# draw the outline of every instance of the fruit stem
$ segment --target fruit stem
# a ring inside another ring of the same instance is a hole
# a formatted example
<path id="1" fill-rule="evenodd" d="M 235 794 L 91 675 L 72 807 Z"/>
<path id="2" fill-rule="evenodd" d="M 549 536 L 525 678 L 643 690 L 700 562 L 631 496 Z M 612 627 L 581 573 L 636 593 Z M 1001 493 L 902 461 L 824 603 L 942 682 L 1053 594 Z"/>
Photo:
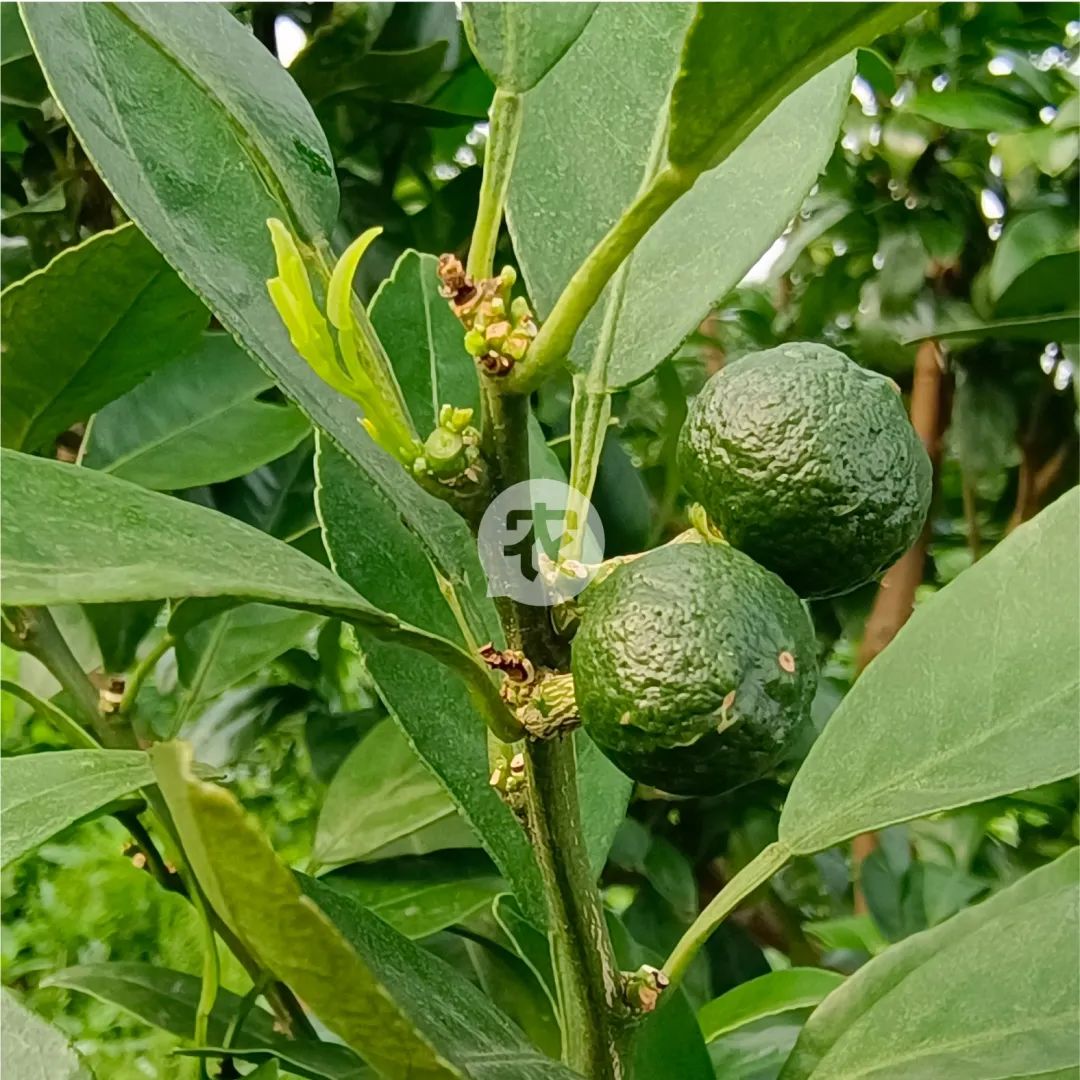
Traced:
<path id="1" fill-rule="evenodd" d="M 721 891 L 699 915 L 677 944 L 662 969 L 673 987 L 679 982 L 702 946 L 728 915 L 742 900 L 770 878 L 787 862 L 793 852 L 782 842 L 775 842 L 764 849 L 728 882 Z M 664 998 L 672 996 L 668 992 Z"/>
<path id="2" fill-rule="evenodd" d="M 578 330 L 597 302 L 615 272 L 656 221 L 692 186 L 697 177 L 696 172 L 667 165 L 652 180 L 593 249 L 566 285 L 525 356 L 510 372 L 499 380 L 499 390 L 504 393 L 526 394 L 537 388 L 565 362 Z"/>

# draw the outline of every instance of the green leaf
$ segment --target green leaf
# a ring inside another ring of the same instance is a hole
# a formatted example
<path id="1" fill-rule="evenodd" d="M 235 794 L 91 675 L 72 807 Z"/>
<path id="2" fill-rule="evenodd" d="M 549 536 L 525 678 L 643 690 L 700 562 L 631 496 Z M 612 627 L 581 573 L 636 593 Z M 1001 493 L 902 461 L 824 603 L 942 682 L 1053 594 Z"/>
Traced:
<path id="1" fill-rule="evenodd" d="M 699 1010 L 698 1020 L 707 1042 L 711 1042 L 723 1035 L 759 1020 L 793 1010 L 814 1007 L 844 981 L 844 976 L 836 972 L 814 968 L 793 968 L 772 972 L 741 984 L 719 998 L 708 1003 Z"/>
<path id="2" fill-rule="evenodd" d="M 990 87 L 962 86 L 942 92 L 919 92 L 905 108 L 911 112 L 949 128 L 1004 133 L 1022 131 L 1031 127 L 1035 118 L 1030 107 L 1015 97 Z"/>
<path id="3" fill-rule="evenodd" d="M 859 1080 L 913 1080 L 917 1077 L 948 1077 L 952 1080 L 1072 1075 L 1080 1062 L 1076 1001 L 1078 992 L 1077 938 L 1078 878 L 1080 863 L 1075 850 L 935 928 L 909 937 L 865 965 L 829 996 L 810 1017 L 782 1074 L 783 1080 Z M 943 1009 L 942 1002 L 955 1002 L 957 1007 Z"/>
<path id="4" fill-rule="evenodd" d="M 426 826 L 455 814 L 455 806 L 443 787 L 418 757 L 395 723 L 387 718 L 364 736 L 341 765 L 330 784 L 320 812 L 313 844 L 312 860 L 321 867 L 332 867 L 361 860 L 389 844 Z"/>
<path id="5" fill-rule="evenodd" d="M 530 89 L 556 64 L 579 37 L 591 18 L 598 4 L 566 2 L 546 5 L 506 2 L 481 3 L 467 2 L 462 5 L 462 17 L 469 45 L 483 69 L 501 90 L 520 93 Z"/>
<path id="6" fill-rule="evenodd" d="M 0 296 L 0 319 L 4 323 L 3 393 L 0 415 L 4 446 L 30 450 L 38 449 L 69 427 L 135 387 L 152 372 L 192 347 L 207 323 L 206 310 L 135 226 L 130 224 L 95 236 L 61 253 L 45 267 L 10 285 Z"/>
<path id="7" fill-rule="evenodd" d="M 123 1009 L 144 1022 L 188 1041 L 192 1038 L 202 982 L 197 976 L 151 964 L 128 962 L 106 962 L 71 967 L 48 976 L 41 985 L 74 990 Z M 371 1075 L 354 1053 L 340 1044 L 288 1038 L 275 1031 L 275 1018 L 258 1005 L 252 1008 L 236 1032 L 232 1048 L 240 1058 L 269 1054 L 286 1064 L 290 1072 L 320 1080 L 357 1080 Z M 206 1025 L 208 1041 L 213 1045 L 223 1046 L 231 1022 L 240 1008 L 242 997 L 220 987 Z"/>
<path id="8" fill-rule="evenodd" d="M 10 1076 L 25 1080 L 91 1080 L 91 1073 L 68 1043 L 66 1036 L 22 1004 L 11 990 L 4 988 L 0 993 L 0 1023 L 3 1029 L 3 1042 L 0 1051 L 0 1068 Z"/>
<path id="9" fill-rule="evenodd" d="M 452 849 L 419 856 L 403 856 L 354 865 L 319 878 L 326 886 L 346 896 L 381 918 L 402 935 L 411 939 L 423 938 L 461 921 L 488 904 L 505 885 L 485 853 L 475 850 Z"/>
<path id="10" fill-rule="evenodd" d="M 32 606 L 170 598 L 231 596 L 330 612 L 345 618 L 391 625 L 398 621 L 377 611 L 330 571 L 289 546 L 235 520 L 196 505 L 143 489 L 104 474 L 62 463 L 3 450 L 4 589 L 5 603 Z M 72 519 L 81 523 L 76 534 L 69 528 Z"/>
<path id="11" fill-rule="evenodd" d="M 666 123 L 666 102 L 691 9 L 681 4 L 602 4 L 575 47 L 560 64 L 558 77 L 545 80 L 525 98 L 521 139 L 509 193 L 509 223 L 515 249 L 538 314 L 544 318 L 581 262 L 634 198 L 646 174 L 660 162 Z M 680 345 L 717 299 L 733 288 L 790 221 L 832 152 L 843 107 L 848 99 L 853 62 L 845 59 L 792 95 L 763 122 L 723 166 L 705 175 L 650 230 L 577 334 L 569 360 L 573 368 L 590 371 L 594 388 L 625 386 L 642 378 Z M 611 321 L 611 334 L 601 334 L 605 318 Z M 552 163 L 552 146 L 558 146 L 558 162 Z"/>
<path id="12" fill-rule="evenodd" d="M 332 256 L 326 239 L 337 218 L 338 191 L 327 143 L 308 103 L 275 57 L 220 5 L 129 4 L 25 6 L 23 13 L 31 39 L 56 98 L 87 154 L 124 209 L 231 332 L 307 415 L 356 465 L 447 579 L 460 585 L 476 563 L 467 526 L 448 505 L 423 491 L 360 427 L 354 403 L 330 389 L 297 353 L 266 289 L 276 269 L 266 219 L 283 219 L 328 262 Z"/>
<path id="13" fill-rule="evenodd" d="M 488 781 L 487 739 L 484 727 L 460 680 L 446 668 L 394 646 L 361 637 L 367 666 L 389 711 L 429 768 L 436 774 L 505 877 L 531 919 L 543 926 L 545 915 L 539 871 L 524 831 Z M 462 631 L 445 601 L 434 568 L 394 510 L 346 458 L 320 439 L 317 460 L 317 500 L 325 545 L 336 570 L 344 580 L 359 585 L 387 609 L 451 639 L 463 641 Z M 490 602 L 476 586 L 483 578 L 477 573 L 457 595 L 476 641 L 492 640 L 497 634 Z"/>
<path id="14" fill-rule="evenodd" d="M 199 703 L 211 699 L 262 669 L 266 664 L 306 639 L 323 621 L 320 616 L 261 604 L 247 604 L 192 626 L 177 642 L 176 651 L 179 679 L 187 691 L 181 708 L 185 714 Z"/>
<path id="15" fill-rule="evenodd" d="M 1019 529 L 918 609 L 889 646 L 867 668 L 833 714 L 793 782 L 779 823 L 780 842 L 796 853 L 813 853 L 862 832 L 1067 777 L 1078 772 L 1076 720 L 1080 689 L 1080 617 L 1075 600 L 1080 584 L 1075 552 L 1080 494 L 1075 488 Z"/>
<path id="16" fill-rule="evenodd" d="M 996 315 L 1026 315 L 1065 310 L 1075 307 L 1077 295 L 1080 291 L 1080 229 L 1073 214 L 1061 208 L 1045 208 L 1018 217 L 1008 223 L 994 251 L 988 274 L 988 287 Z"/>
<path id="17" fill-rule="evenodd" d="M 851 3 L 826 7 L 812 3 L 788 3 L 781 18 L 768 6 L 748 4 L 735 7 L 701 2 L 686 37 L 671 98 L 668 158 L 673 164 L 698 172 L 716 167 L 794 90 L 842 56 L 884 34 L 921 11 L 923 4 Z"/>
<path id="18" fill-rule="evenodd" d="M 146 754 L 140 751 L 100 750 L 70 750 L 0 758 L 0 814 L 4 823 L 0 842 L 0 865 L 5 865 L 36 847 L 67 826 L 151 782 L 154 778 Z"/>
<path id="19" fill-rule="evenodd" d="M 371 312 L 373 323 L 393 364 L 394 370 L 412 418 L 419 432 L 426 434 L 435 427 L 440 405 L 447 404 L 463 408 L 479 409 L 479 389 L 475 362 L 464 349 L 462 326 L 438 291 L 437 258 L 408 249 L 399 257 L 389 277 L 381 284 L 372 301 Z"/>
<path id="20" fill-rule="evenodd" d="M 571 1080 L 577 1074 L 533 1049 L 513 1024 L 469 981 L 437 957 L 399 935 L 377 917 L 317 879 L 301 878 L 304 891 L 333 921 L 339 930 L 382 980 L 391 995 L 445 1057 L 471 1077 L 481 1080 Z"/>
<path id="21" fill-rule="evenodd" d="M 213 484 L 241 476 L 292 451 L 311 430 L 305 417 L 293 406 L 268 403 L 255 399 L 274 384 L 228 336 L 220 334 L 207 334 L 195 352 L 172 361 L 130 392 L 106 406 L 94 419 L 82 463 L 149 488 L 171 490 Z"/>
<path id="22" fill-rule="evenodd" d="M 94 631 L 101 653 L 102 666 L 106 672 L 117 673 L 125 671 L 134 663 L 139 643 L 153 627 L 162 606 L 160 600 L 141 602 L 113 604 L 84 604 L 84 612 Z"/>
<path id="23" fill-rule="evenodd" d="M 633 785 L 632 781 L 608 760 L 583 731 L 579 730 L 575 735 L 578 761 L 578 781 L 580 810 L 586 847 L 594 874 L 598 877 L 603 869 L 614 837 L 625 816 Z"/>
<path id="24" fill-rule="evenodd" d="M 159 743 L 150 751 L 159 786 L 172 815 L 189 864 L 213 909 L 266 968 L 289 985 L 330 1029 L 364 1057 L 382 1076 L 404 1080 L 461 1076 L 459 1069 L 449 1066 L 399 1006 L 383 980 L 314 904 L 305 899 L 293 875 L 280 863 L 262 833 L 231 794 L 220 788 L 195 779 L 190 772 L 190 751 L 181 743 Z"/>
<path id="25" fill-rule="evenodd" d="M 1080 310 L 1067 313 L 1039 315 L 993 320 L 974 320 L 963 322 L 947 322 L 939 324 L 922 335 L 902 341 L 902 345 L 912 345 L 927 339 L 954 341 L 993 339 L 1012 340 L 1030 340 L 1040 342 L 1051 340 L 1076 340 L 1080 319 Z"/>

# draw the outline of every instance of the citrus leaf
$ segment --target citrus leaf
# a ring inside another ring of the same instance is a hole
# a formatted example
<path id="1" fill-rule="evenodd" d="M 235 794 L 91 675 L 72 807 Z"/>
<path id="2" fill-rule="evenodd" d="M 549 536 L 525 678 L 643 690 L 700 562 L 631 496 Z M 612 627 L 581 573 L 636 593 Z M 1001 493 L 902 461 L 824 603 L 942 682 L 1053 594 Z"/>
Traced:
<path id="1" fill-rule="evenodd" d="M 192 353 L 173 360 L 131 391 L 104 407 L 93 420 L 82 464 L 156 490 L 176 490 L 221 482 L 243 475 L 292 451 L 310 431 L 308 420 L 294 407 L 255 400 L 274 384 L 227 334 L 207 334 Z"/>
<path id="2" fill-rule="evenodd" d="M 321 867 L 330 867 L 358 861 L 391 843 L 426 826 L 455 814 L 455 807 L 444 788 L 418 757 L 394 722 L 388 719 L 382 721 L 363 737 L 337 770 L 327 790 L 319 816 L 312 851 L 312 860 Z"/>
<path id="3" fill-rule="evenodd" d="M 1076 720 L 1080 691 L 1080 617 L 1075 600 L 1080 584 L 1075 554 L 1080 494 L 1075 488 L 1001 542 L 995 549 L 920 607 L 887 648 L 865 670 L 830 719 L 793 781 L 779 824 L 780 843 L 797 853 L 815 852 L 862 832 L 1060 779 L 1078 772 Z"/>
<path id="4" fill-rule="evenodd" d="M 874 958 L 829 995 L 809 1018 L 781 1075 L 782 1080 L 906 1080 L 946 1076 L 953 1080 L 983 1080 L 1073 1074 L 1080 1063 L 1080 1034 L 1075 1005 L 1080 988 L 1076 961 L 1080 860 L 1075 849 L 1054 862 L 1034 871 L 1011 886 L 932 929 L 911 936 Z M 962 1008 L 941 1008 L 945 1001 L 962 1004 Z"/>
<path id="5" fill-rule="evenodd" d="M 0 992 L 0 1021 L 4 1035 L 0 1057 L 0 1068 L 9 1075 L 24 1080 L 91 1080 L 92 1075 L 69 1044 L 64 1034 L 23 1005 L 9 989 L 3 988 Z"/>
<path id="6" fill-rule="evenodd" d="M 142 751 L 103 750 L 88 749 L 40 753 L 0 759 L 0 815 L 4 823 L 0 837 L 0 865 L 4 866 L 42 843 L 69 825 L 151 782 L 153 777 L 148 758 Z"/>
<path id="7" fill-rule="evenodd" d="M 484 727 L 460 679 L 445 668 L 389 643 L 375 641 L 363 634 L 361 642 L 367 667 L 388 709 L 428 768 L 436 775 L 500 869 L 531 919 L 543 926 L 545 911 L 538 867 L 524 831 L 488 781 L 487 741 Z M 324 541 L 336 571 L 346 581 L 359 585 L 389 609 L 451 640 L 462 640 L 462 631 L 445 601 L 433 567 L 388 504 L 371 487 L 348 459 L 320 439 L 316 463 L 318 481 L 317 500 Z M 492 612 L 488 598 L 463 589 L 466 617 L 474 611 L 476 636 L 491 628 Z"/>
<path id="8" fill-rule="evenodd" d="M 361 957 L 369 963 L 403 1010 L 414 1017 L 418 1026 L 448 1059 L 476 1080 L 572 1080 L 577 1074 L 531 1047 L 520 1032 L 478 988 L 437 956 L 395 933 L 384 921 L 321 881 L 301 875 L 303 892 L 326 913 Z"/>
<path id="9" fill-rule="evenodd" d="M 2 369 L 4 389 L 0 414 L 4 445 L 18 449 L 37 450 L 68 428 L 132 389 L 154 371 L 194 346 L 207 323 L 207 310 L 133 224 L 99 234 L 58 254 L 47 266 L 12 284 L 0 294 L 0 318 L 3 324 L 4 347 Z"/>
<path id="10" fill-rule="evenodd" d="M 818 1005 L 827 995 L 844 981 L 844 976 L 836 972 L 814 968 L 793 968 L 772 972 L 741 984 L 720 997 L 702 1006 L 698 1014 L 698 1020 L 707 1042 L 711 1042 L 723 1035 L 759 1020 L 793 1010 L 809 1008 Z"/>
<path id="11" fill-rule="evenodd" d="M 929 339 L 948 341 L 993 339 L 1010 340 L 1030 340 L 1042 343 L 1051 340 L 1076 340 L 1080 335 L 1080 310 L 1068 313 L 1037 315 L 984 321 L 974 319 L 967 322 L 943 322 L 920 336 L 901 341 L 902 345 L 911 345 Z"/>
<path id="12" fill-rule="evenodd" d="M 182 743 L 159 743 L 150 752 L 159 787 L 169 807 L 189 865 L 213 909 L 266 968 L 291 987 L 333 1032 L 364 1057 L 383 1076 L 405 1080 L 462 1076 L 461 1071 L 448 1063 L 393 998 L 386 984 L 317 907 L 303 896 L 294 876 L 281 864 L 255 823 L 228 791 L 194 778 L 190 770 L 190 750 Z"/>
<path id="13" fill-rule="evenodd" d="M 508 219 L 515 250 L 537 312 L 544 318 L 579 265 L 636 195 L 648 169 L 662 160 L 668 96 L 691 11 L 686 4 L 601 4 L 577 44 L 559 64 L 558 77 L 542 81 L 524 100 L 522 132 L 509 194 Z M 590 371 L 594 388 L 621 387 L 641 379 L 679 346 L 717 299 L 732 289 L 788 224 L 832 152 L 842 110 L 849 92 L 853 61 L 846 58 L 784 100 L 723 166 L 706 174 L 648 232 L 578 332 L 569 359 L 573 368 Z M 605 319 L 610 320 L 610 334 L 601 334 Z"/>
<path id="14" fill-rule="evenodd" d="M 103 962 L 70 967 L 46 977 L 41 985 L 73 990 L 121 1008 L 146 1023 L 189 1041 L 193 1037 L 202 981 L 196 976 L 151 964 L 132 962 Z M 371 1075 L 354 1052 L 339 1044 L 287 1038 L 275 1031 L 275 1018 L 258 1005 L 251 1007 L 235 1033 L 230 1051 L 245 1059 L 254 1054 L 271 1054 L 286 1064 L 290 1072 L 318 1080 L 360 1080 Z M 223 988 L 219 988 L 207 1024 L 207 1038 L 212 1045 L 224 1045 L 232 1019 L 238 1014 L 243 998 Z"/>
<path id="15" fill-rule="evenodd" d="M 481 3 L 466 2 L 462 6 L 462 17 L 469 45 L 483 69 L 500 89 L 513 92 L 522 92 L 530 89 L 556 64 L 579 37 L 592 16 L 597 3 L 561 2 L 541 5 L 498 1 Z"/>
<path id="16" fill-rule="evenodd" d="M 750 4 L 733 6 L 701 2 L 688 32 L 671 97 L 668 157 L 673 164 L 699 171 L 715 168 L 794 90 L 836 60 L 919 13 L 924 5 L 892 3 L 850 3 L 823 8 L 815 3 L 788 3 L 781 19 L 768 7 Z M 755 57 L 752 65 L 745 63 L 748 56 Z"/>
<path id="17" fill-rule="evenodd" d="M 385 921 L 398 932 L 411 939 L 423 938 L 461 921 L 490 902 L 505 885 L 486 854 L 477 850 L 450 849 L 417 856 L 409 855 L 355 864 L 319 878 L 324 885 L 347 896 Z"/>
<path id="18" fill-rule="evenodd" d="M 989 269 L 987 282 L 995 313 L 1000 316 L 1020 316 L 1065 310 L 1074 307 L 1080 286 L 1080 233 L 1074 215 L 1057 208 L 1044 208 L 1018 217 L 1008 223 L 996 247 Z"/>
<path id="19" fill-rule="evenodd" d="M 328 387 L 297 353 L 266 289 L 276 269 L 266 220 L 278 217 L 329 260 L 327 237 L 337 218 L 338 190 L 327 142 L 307 101 L 275 57 L 220 4 L 185 7 L 172 4 L 104 3 L 95 5 L 27 5 L 21 9 L 31 39 L 56 100 L 95 167 L 127 213 L 212 310 L 222 324 L 251 353 L 306 415 L 352 460 L 449 582 L 461 584 L 476 563 L 468 527 L 449 505 L 424 492 L 360 427 L 354 404 Z"/>

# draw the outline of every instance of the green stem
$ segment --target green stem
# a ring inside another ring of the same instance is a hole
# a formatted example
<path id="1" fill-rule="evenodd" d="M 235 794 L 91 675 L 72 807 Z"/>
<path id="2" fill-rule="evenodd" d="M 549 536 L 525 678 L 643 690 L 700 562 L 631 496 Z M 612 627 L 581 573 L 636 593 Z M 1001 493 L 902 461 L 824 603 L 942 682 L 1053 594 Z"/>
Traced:
<path id="1" fill-rule="evenodd" d="M 100 711 L 99 695 L 73 654 L 48 609 L 43 607 L 4 609 L 3 641 L 11 647 L 28 653 L 44 665 L 57 680 L 69 697 L 74 717 L 83 728 L 93 732 L 97 742 L 107 747 L 118 746 L 117 735 Z"/>
<path id="2" fill-rule="evenodd" d="M 607 930 L 601 899 L 588 861 L 579 809 L 575 749 L 572 737 L 565 735 L 548 740 L 532 741 L 526 746 L 528 821 L 547 897 L 549 930 L 563 1040 L 563 1058 L 567 1065 L 591 1080 L 617 1080 L 628 1074 L 621 1055 L 625 1048 L 620 990 L 621 980 Z"/>
<path id="3" fill-rule="evenodd" d="M 522 123 L 522 100 L 519 94 L 500 89 L 495 92 L 489 114 L 490 125 L 477 214 L 467 262 L 467 272 L 476 282 L 492 276 L 495 252 Z"/>
<path id="4" fill-rule="evenodd" d="M 125 715 L 130 712 L 137 698 L 140 689 L 146 678 L 154 669 L 157 663 L 166 652 L 175 645 L 175 637 L 166 632 L 147 654 L 139 661 L 128 680 L 117 710 L 120 715 Z"/>
<path id="5" fill-rule="evenodd" d="M 747 896 L 767 881 L 788 861 L 792 853 L 782 842 L 775 842 L 767 847 L 731 879 L 698 917 L 676 945 L 663 968 L 673 986 L 679 982 L 702 946 L 733 909 Z"/>
<path id="6" fill-rule="evenodd" d="M 525 394 L 531 392 L 564 363 L 578 330 L 600 297 L 607 283 L 650 228 L 674 202 L 692 186 L 697 174 L 668 165 L 659 172 L 594 248 L 567 284 L 524 359 L 499 381 L 504 393 Z"/>

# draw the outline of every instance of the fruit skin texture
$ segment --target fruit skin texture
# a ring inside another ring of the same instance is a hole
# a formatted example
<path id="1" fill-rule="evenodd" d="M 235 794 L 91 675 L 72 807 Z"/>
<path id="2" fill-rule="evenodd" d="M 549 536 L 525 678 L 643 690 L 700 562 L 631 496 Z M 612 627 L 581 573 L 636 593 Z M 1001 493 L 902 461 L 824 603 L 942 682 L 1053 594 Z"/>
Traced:
<path id="1" fill-rule="evenodd" d="M 932 466 L 891 380 L 862 368 L 837 351 L 818 344 L 795 343 L 742 357 L 711 377 L 692 404 L 679 441 L 678 460 L 686 489 L 697 500 L 728 541 L 782 577 L 801 597 L 818 598 L 845 593 L 873 579 L 913 544 L 923 526 L 932 493 Z"/>
<path id="2" fill-rule="evenodd" d="M 816 684 L 816 643 L 810 620 L 800 600 L 780 579 L 726 543 L 672 543 L 621 566 L 583 594 L 581 623 L 572 645 L 572 665 L 577 703 L 583 727 L 604 753 L 630 777 L 674 794 L 721 794 L 762 776 L 779 762 L 805 729 Z"/>

